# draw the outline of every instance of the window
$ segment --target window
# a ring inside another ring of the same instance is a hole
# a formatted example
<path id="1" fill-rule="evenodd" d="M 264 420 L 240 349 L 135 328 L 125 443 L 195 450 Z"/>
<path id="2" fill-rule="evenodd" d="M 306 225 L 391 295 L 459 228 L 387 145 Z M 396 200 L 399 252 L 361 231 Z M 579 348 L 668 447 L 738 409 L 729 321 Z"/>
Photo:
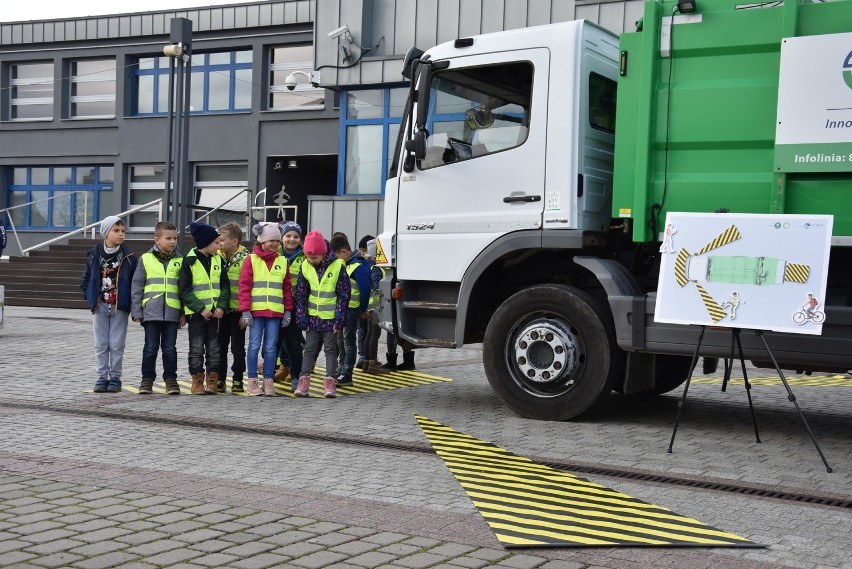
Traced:
<path id="1" fill-rule="evenodd" d="M 269 75 L 269 84 L 267 100 L 267 109 L 272 110 L 322 110 L 324 107 L 325 89 L 313 88 L 304 76 L 298 76 L 298 83 L 292 91 L 288 90 L 284 84 L 286 77 L 294 71 L 302 71 L 309 74 L 312 69 L 312 45 L 303 46 L 284 46 L 272 48 L 270 52 Z"/>
<path id="2" fill-rule="evenodd" d="M 54 167 L 16 167 L 9 170 L 7 207 L 29 204 L 9 212 L 15 225 L 20 229 L 69 229 L 90 224 L 104 215 L 112 213 L 111 193 L 114 182 L 114 168 L 110 166 L 97 166 L 81 165 Z"/>
<path id="3" fill-rule="evenodd" d="M 128 210 L 158 199 L 164 198 L 165 182 L 165 164 L 155 164 L 153 165 L 134 165 L 129 167 Z M 129 215 L 128 227 L 134 229 L 152 229 L 160 219 L 161 203 Z"/>
<path id="4" fill-rule="evenodd" d="M 341 123 L 343 147 L 340 156 L 338 188 L 341 194 L 382 194 L 387 171 L 393 153 L 393 149 L 400 126 L 402 112 L 408 92 L 408 88 L 385 88 L 387 89 L 355 90 L 345 92 L 340 106 L 344 111 Z"/>
<path id="5" fill-rule="evenodd" d="M 193 54 L 191 65 L 190 109 L 192 114 L 245 112 L 251 110 L 252 74 L 252 50 L 237 50 L 239 51 Z M 134 92 L 134 103 L 132 112 L 133 116 L 166 115 L 168 111 L 169 58 L 165 57 L 140 58 L 131 72 Z"/>
<path id="6" fill-rule="evenodd" d="M 10 65 L 10 119 L 19 121 L 36 120 L 53 120 L 53 102 L 54 68 L 53 63 L 22 63 Z"/>
<path id="7" fill-rule="evenodd" d="M 245 227 L 246 219 L 246 212 L 249 205 L 249 194 L 245 191 L 248 187 L 248 167 L 246 163 L 232 163 L 228 164 L 200 164 L 196 166 L 192 203 L 204 207 L 193 212 L 192 219 L 196 219 L 214 209 L 218 210 L 207 217 L 205 222 L 217 227 L 231 221 L 238 223 L 241 227 Z"/>
<path id="8" fill-rule="evenodd" d="M 617 87 L 616 82 L 591 72 L 589 79 L 589 122 L 592 127 L 613 134 L 615 133 L 616 104 L 616 95 Z"/>
<path id="9" fill-rule="evenodd" d="M 432 82 L 428 128 L 431 135 L 427 141 L 426 157 L 418 164 L 422 170 L 490 154 L 518 146 L 527 141 L 532 85 L 533 68 L 530 62 L 515 62 L 498 65 L 450 70 L 436 76 Z"/>
<path id="10" fill-rule="evenodd" d="M 71 62 L 71 78 L 70 117 L 75 118 L 115 118 L 116 72 L 116 66 L 115 59 L 104 59 L 102 60 L 83 60 Z"/>

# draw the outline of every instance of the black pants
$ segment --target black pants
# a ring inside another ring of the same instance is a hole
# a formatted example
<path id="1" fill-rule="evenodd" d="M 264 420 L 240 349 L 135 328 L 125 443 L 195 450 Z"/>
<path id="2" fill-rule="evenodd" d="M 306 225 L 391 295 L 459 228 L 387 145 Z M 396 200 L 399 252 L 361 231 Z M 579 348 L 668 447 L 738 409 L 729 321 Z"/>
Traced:
<path id="1" fill-rule="evenodd" d="M 232 370 L 234 380 L 241 381 L 246 370 L 245 330 L 241 329 L 240 324 L 242 316 L 240 312 L 234 311 L 225 315 L 219 325 L 218 335 L 219 353 L 219 374 L 220 378 L 226 377 L 229 346 L 233 359 Z"/>
<path id="2" fill-rule="evenodd" d="M 218 336 L 220 325 L 225 325 L 223 320 L 213 318 L 206 320 L 199 315 L 193 315 L 189 320 L 188 326 L 189 336 L 189 346 L 188 359 L 189 371 L 191 375 L 205 372 L 205 359 L 206 359 L 206 372 L 219 372 L 220 354 Z"/>

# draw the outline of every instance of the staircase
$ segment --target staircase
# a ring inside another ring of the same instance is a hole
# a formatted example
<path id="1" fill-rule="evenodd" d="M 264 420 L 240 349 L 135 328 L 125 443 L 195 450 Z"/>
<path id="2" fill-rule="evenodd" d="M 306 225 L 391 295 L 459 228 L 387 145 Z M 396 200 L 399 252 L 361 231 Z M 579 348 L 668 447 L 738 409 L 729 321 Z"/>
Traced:
<path id="1" fill-rule="evenodd" d="M 0 285 L 5 285 L 5 305 L 10 306 L 31 306 L 73 308 L 87 308 L 80 285 L 85 263 L 87 252 L 101 240 L 80 238 L 70 240 L 66 245 L 52 245 L 44 250 L 32 251 L 28 257 L 10 257 L 9 263 L 0 263 Z M 152 239 L 126 239 L 124 243 L 138 256 L 148 250 L 152 244 Z"/>

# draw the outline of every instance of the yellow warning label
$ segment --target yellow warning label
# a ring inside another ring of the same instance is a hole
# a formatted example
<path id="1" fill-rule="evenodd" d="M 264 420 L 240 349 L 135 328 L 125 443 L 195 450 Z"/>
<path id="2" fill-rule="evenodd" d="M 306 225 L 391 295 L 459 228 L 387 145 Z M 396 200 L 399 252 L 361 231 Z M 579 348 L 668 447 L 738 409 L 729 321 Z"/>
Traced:
<path id="1" fill-rule="evenodd" d="M 388 260 L 383 250 L 383 248 L 379 240 L 376 238 L 376 258 L 375 260 L 376 264 L 388 264 Z"/>
<path id="2" fill-rule="evenodd" d="M 711 296 L 701 285 L 696 282 L 696 286 L 702 301 L 704 304 L 709 316 L 714 323 L 718 322 L 728 315 L 726 310 L 718 303 Z"/>
<path id="3" fill-rule="evenodd" d="M 619 217 L 631 217 L 632 215 L 632 209 L 630 208 L 620 208 L 619 211 Z"/>
<path id="4" fill-rule="evenodd" d="M 736 226 L 734 224 L 721 233 L 712 241 L 696 253 L 696 255 L 700 255 L 709 251 L 717 248 L 737 240 L 741 239 L 741 234 Z"/>
<path id="5" fill-rule="evenodd" d="M 784 280 L 788 282 L 806 283 L 809 277 L 809 273 L 810 269 L 809 265 L 794 263 L 786 263 L 784 274 Z"/>
<path id="6" fill-rule="evenodd" d="M 500 542 L 506 547 L 555 546 L 686 546 L 763 547 L 740 536 L 717 529 L 659 506 L 645 502 L 577 476 L 535 462 L 421 416 L 415 417 L 431 445 L 469 496 Z"/>

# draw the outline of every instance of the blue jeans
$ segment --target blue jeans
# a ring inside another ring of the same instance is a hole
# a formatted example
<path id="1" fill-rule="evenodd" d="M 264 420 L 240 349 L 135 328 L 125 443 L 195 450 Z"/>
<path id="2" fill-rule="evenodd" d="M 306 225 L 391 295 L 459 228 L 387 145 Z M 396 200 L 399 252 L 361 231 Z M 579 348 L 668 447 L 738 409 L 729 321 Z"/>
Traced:
<path id="1" fill-rule="evenodd" d="M 345 327 L 337 336 L 340 367 L 338 375 L 351 375 L 353 372 L 357 354 L 357 331 L 359 327 L 360 317 L 360 311 L 349 309 L 346 316 L 346 323 Z"/>
<path id="2" fill-rule="evenodd" d="M 144 321 L 143 325 L 144 331 L 144 342 L 141 371 L 142 379 L 156 379 L 156 362 L 158 350 L 162 351 L 163 376 L 164 380 L 177 378 L 177 366 L 178 362 L 176 344 L 177 335 L 179 326 L 178 322 L 168 321 Z"/>
<path id="3" fill-rule="evenodd" d="M 99 302 L 96 307 L 93 316 L 93 325 L 97 381 L 102 382 L 112 381 L 120 382 L 122 373 L 123 353 L 124 353 L 129 313 L 117 309 L 116 305 Z"/>
<path id="4" fill-rule="evenodd" d="M 262 345 L 263 350 L 264 366 L 263 374 L 265 378 L 272 378 L 275 372 L 277 342 L 281 319 L 269 317 L 254 317 L 250 329 L 247 356 L 247 374 L 250 379 L 257 379 L 259 353 Z"/>
<path id="5" fill-rule="evenodd" d="M 193 315 L 188 322 L 189 342 L 188 359 L 189 371 L 191 375 L 205 372 L 205 360 L 207 373 L 218 372 L 220 366 L 219 357 L 218 332 L 222 320 L 213 318 L 206 320 L 197 315 Z"/>

